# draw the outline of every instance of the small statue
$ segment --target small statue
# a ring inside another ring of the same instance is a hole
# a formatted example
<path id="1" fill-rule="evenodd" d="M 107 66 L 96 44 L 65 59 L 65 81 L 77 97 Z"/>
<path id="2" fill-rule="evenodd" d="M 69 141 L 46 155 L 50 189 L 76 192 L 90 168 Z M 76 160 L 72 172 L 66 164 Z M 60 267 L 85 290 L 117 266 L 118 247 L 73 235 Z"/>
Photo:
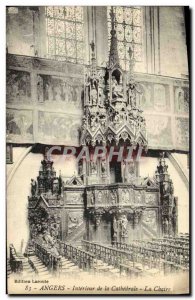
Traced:
<path id="1" fill-rule="evenodd" d="M 38 101 L 43 102 L 43 80 L 41 76 L 39 74 L 37 77 L 37 87 Z"/>
<path id="2" fill-rule="evenodd" d="M 31 195 L 34 196 L 36 195 L 37 189 L 37 184 L 35 180 L 33 179 L 31 179 Z"/>
<path id="3" fill-rule="evenodd" d="M 114 236 L 116 239 L 118 232 L 118 223 L 116 219 L 116 217 L 114 217 L 113 220 L 113 226 Z"/>
<path id="4" fill-rule="evenodd" d="M 106 166 L 106 162 L 107 161 L 103 160 L 101 162 L 101 172 L 104 176 L 106 173 L 106 169 L 107 171 Z"/>
<path id="5" fill-rule="evenodd" d="M 121 218 L 120 222 L 121 230 L 121 235 L 122 237 L 126 237 L 127 235 L 127 229 L 128 221 L 126 216 L 124 214 Z"/>
<path id="6" fill-rule="evenodd" d="M 90 93 L 90 98 L 92 105 L 96 105 L 97 103 L 97 96 L 98 96 L 96 88 L 94 83 L 93 81 Z"/>
<path id="7" fill-rule="evenodd" d="M 164 231 L 164 235 L 168 235 L 169 229 L 169 222 L 167 218 L 165 218 L 163 223 Z"/>
<path id="8" fill-rule="evenodd" d="M 92 191 L 89 197 L 90 197 L 90 202 L 93 206 L 95 204 L 94 197 L 94 195 Z"/>
<path id="9" fill-rule="evenodd" d="M 46 96 L 47 100 L 51 101 L 52 99 L 53 101 L 53 89 L 51 83 L 46 83 L 46 88 L 45 86 L 46 90 Z"/>
<path id="10" fill-rule="evenodd" d="M 120 117 L 118 112 L 117 112 L 114 117 L 114 125 L 116 125 L 120 123 Z"/>
<path id="11" fill-rule="evenodd" d="M 123 98 L 122 90 L 122 86 L 118 84 L 118 83 L 115 77 L 113 75 L 112 77 L 112 97 L 115 98 Z"/>
<path id="12" fill-rule="evenodd" d="M 84 130 L 87 126 L 87 121 L 86 117 L 83 117 L 83 122 L 82 127 Z"/>
<path id="13" fill-rule="evenodd" d="M 127 90 L 128 97 L 128 101 L 131 107 L 131 108 L 135 108 L 136 106 L 136 88 L 135 84 L 133 80 L 130 80 L 129 84 L 128 85 L 128 92 Z"/>
<path id="14" fill-rule="evenodd" d="M 91 174 L 96 174 L 97 170 L 97 166 L 96 166 L 95 162 L 92 161 L 91 164 Z"/>
<path id="15" fill-rule="evenodd" d="M 163 184 L 163 193 L 164 197 L 170 195 L 171 189 L 169 183 L 165 182 Z"/>
<path id="16" fill-rule="evenodd" d="M 16 80 L 14 83 L 13 81 L 13 84 L 11 88 L 12 92 L 11 93 L 12 96 L 16 98 L 19 96 L 19 84 Z"/>
<path id="17" fill-rule="evenodd" d="M 62 84 L 62 88 L 63 100 L 66 101 L 67 99 L 66 100 L 67 97 L 67 84 L 64 80 Z"/>
<path id="18" fill-rule="evenodd" d="M 20 80 L 19 85 L 19 92 L 20 96 L 26 96 L 27 94 L 27 81 L 28 81 L 26 73 L 25 75 L 24 73 Z"/>
<path id="19" fill-rule="evenodd" d="M 111 203 L 113 206 L 116 202 L 117 198 L 117 196 L 116 192 L 112 191 L 110 194 Z"/>
<path id="20" fill-rule="evenodd" d="M 101 215 L 96 215 L 95 220 L 95 224 L 97 228 L 100 224 L 101 222 Z"/>

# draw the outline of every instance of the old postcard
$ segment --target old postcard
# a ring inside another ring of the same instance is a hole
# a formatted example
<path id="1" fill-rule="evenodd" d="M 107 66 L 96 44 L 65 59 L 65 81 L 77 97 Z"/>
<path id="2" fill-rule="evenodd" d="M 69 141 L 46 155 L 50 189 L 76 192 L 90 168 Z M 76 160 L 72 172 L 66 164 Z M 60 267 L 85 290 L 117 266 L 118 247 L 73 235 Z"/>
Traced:
<path id="1" fill-rule="evenodd" d="M 189 52 L 190 44 L 188 31 L 190 15 L 188 7 L 138 6 L 6 6 L 6 13 L 6 79 L 6 118 L 7 214 L 7 294 L 106 294 L 132 294 L 158 294 L 169 295 L 190 293 L 190 251 L 189 212 L 190 208 L 189 187 Z"/>

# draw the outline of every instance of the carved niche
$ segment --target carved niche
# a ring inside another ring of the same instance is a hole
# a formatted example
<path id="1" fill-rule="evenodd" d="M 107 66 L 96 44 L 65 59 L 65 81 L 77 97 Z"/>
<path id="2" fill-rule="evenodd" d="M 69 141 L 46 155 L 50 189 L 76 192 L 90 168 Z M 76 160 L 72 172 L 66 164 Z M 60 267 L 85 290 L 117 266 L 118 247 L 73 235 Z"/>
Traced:
<path id="1" fill-rule="evenodd" d="M 117 204 L 118 195 L 117 190 L 113 190 L 115 189 L 108 191 L 108 205 L 113 206 Z"/>
<path id="2" fill-rule="evenodd" d="M 128 189 L 124 189 L 122 190 L 121 191 L 121 197 L 120 195 L 121 199 L 121 204 L 126 205 L 130 204 L 130 199 L 129 190 Z"/>
<path id="3" fill-rule="evenodd" d="M 144 202 L 144 191 L 140 190 L 139 192 L 139 190 L 135 190 L 134 193 L 134 204 L 137 205 L 142 205 Z"/>
<path id="4" fill-rule="evenodd" d="M 94 206 L 95 204 L 95 198 L 94 191 L 87 191 L 87 200 L 88 206 Z"/>
<path id="5" fill-rule="evenodd" d="M 133 182 L 133 181 L 136 177 L 136 165 L 134 161 L 132 159 L 132 161 L 124 163 L 124 170 L 123 168 L 124 176 L 124 181 L 129 183 Z"/>
<path id="6" fill-rule="evenodd" d="M 103 204 L 105 197 L 104 198 L 105 194 L 105 191 L 95 191 L 96 199 L 95 203 L 98 205 L 99 205 Z"/>

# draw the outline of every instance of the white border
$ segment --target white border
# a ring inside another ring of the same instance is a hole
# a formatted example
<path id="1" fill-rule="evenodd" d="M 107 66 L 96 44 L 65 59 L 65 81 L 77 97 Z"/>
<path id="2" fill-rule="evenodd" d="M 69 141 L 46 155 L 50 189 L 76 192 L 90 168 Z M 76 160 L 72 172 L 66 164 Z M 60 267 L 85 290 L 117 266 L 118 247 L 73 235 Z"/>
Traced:
<path id="1" fill-rule="evenodd" d="M 0 155 L 0 182 L 1 186 L 0 213 L 0 221 L 1 219 L 0 228 L 0 299 L 7 299 L 8 295 L 5 295 L 5 280 L 6 268 L 5 251 L 6 247 L 5 230 L 6 230 L 5 225 L 5 208 L 6 210 L 5 201 L 5 157 L 5 77 L 5 70 L 6 65 L 5 61 L 6 45 L 6 29 L 5 10 L 5 6 L 30 6 L 53 5 L 91 5 L 94 3 L 89 0 L 78 1 L 72 0 L 59 0 L 56 2 L 49 0 L 45 1 L 45 0 L 40 1 L 36 0 L 18 1 L 13 0 L 11 1 L 6 1 L 2 0 L 0 3 L 0 24 L 1 36 L 0 51 L 1 73 L 0 71 L 1 88 L 0 92 L 1 96 L 0 101 L 1 101 L 0 118 L 0 130 L 1 128 L 0 141 L 1 150 Z M 112 0 L 98 0 L 96 5 L 100 5 L 104 6 L 109 5 L 131 5 L 137 6 L 141 5 L 150 6 L 156 6 L 158 3 L 158 6 L 189 6 L 193 10 L 195 4 L 192 0 L 188 1 L 175 0 L 169 1 L 171 0 L 158 1 L 154 0 L 146 1 L 141 0 L 137 1 L 133 0 L 129 1 Z M 194 40 L 193 23 L 192 21 L 192 41 Z M 192 290 L 194 285 L 194 276 L 192 276 Z M 195 216 L 194 209 L 195 205 L 192 206 L 193 210 L 192 215 Z M 193 78 L 191 85 L 195 86 L 194 78 Z M 193 178 L 192 186 L 195 186 L 195 179 Z M 193 72 L 194 63 L 191 67 L 191 72 Z M 56 296 L 53 296 L 48 299 L 56 299 Z M 192 127 L 193 138 L 195 134 Z M 42 299 L 39 295 L 36 299 Z M 166 297 L 166 299 L 170 299 L 173 297 Z M 191 55 L 193 55 L 193 51 L 191 49 Z M 194 260 L 192 268 L 194 270 Z M 193 108 L 192 114 L 195 115 Z M 135 297 L 140 299 L 143 297 Z M 191 47 L 194 48 L 192 43 Z M 193 204 L 193 199 L 191 199 L 191 200 Z M 28 298 L 32 298 L 30 295 Z M 73 298 L 65 296 L 67 298 Z M 103 295 L 101 298 L 105 298 Z M 16 298 L 22 298 L 21 296 Z M 157 298 L 156 296 L 151 298 Z M 184 296 L 179 298 L 184 298 Z M 193 217 L 192 222 L 193 224 Z M 193 144 L 192 147 L 193 150 Z"/>

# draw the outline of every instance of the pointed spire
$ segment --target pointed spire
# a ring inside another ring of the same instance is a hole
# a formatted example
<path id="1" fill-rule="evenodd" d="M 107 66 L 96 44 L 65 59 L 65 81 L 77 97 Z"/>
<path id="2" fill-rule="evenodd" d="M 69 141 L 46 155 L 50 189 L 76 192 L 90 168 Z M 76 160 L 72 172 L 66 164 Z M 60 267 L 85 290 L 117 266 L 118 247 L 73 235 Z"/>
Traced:
<path id="1" fill-rule="evenodd" d="M 111 42 L 110 47 L 109 64 L 108 68 L 113 68 L 117 63 L 119 66 L 119 60 L 117 44 L 117 37 L 115 27 L 115 17 L 116 19 L 114 12 L 113 7 L 111 7 L 110 18 L 111 16 Z"/>
<path id="2" fill-rule="evenodd" d="M 132 45 L 129 47 L 128 54 L 129 52 L 129 79 L 134 80 L 134 68 L 135 64 L 134 51 Z"/>
<path id="3" fill-rule="evenodd" d="M 94 77 L 95 77 L 96 73 L 96 65 L 95 50 L 95 44 L 93 40 L 90 44 L 91 48 L 91 76 Z"/>

